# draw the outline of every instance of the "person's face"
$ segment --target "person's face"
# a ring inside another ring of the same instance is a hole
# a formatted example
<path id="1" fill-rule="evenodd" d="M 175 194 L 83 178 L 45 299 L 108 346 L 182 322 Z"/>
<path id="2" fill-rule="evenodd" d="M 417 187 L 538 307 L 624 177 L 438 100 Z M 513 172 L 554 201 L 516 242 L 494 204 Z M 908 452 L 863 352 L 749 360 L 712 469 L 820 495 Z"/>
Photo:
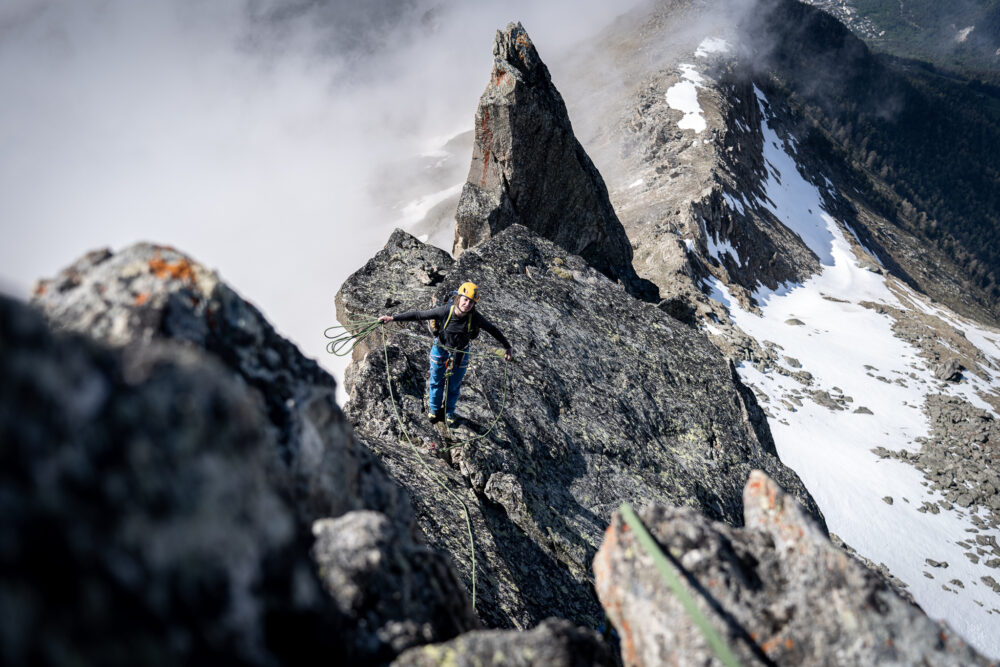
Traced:
<path id="1" fill-rule="evenodd" d="M 460 313 L 464 314 L 470 311 L 472 307 L 473 303 L 471 299 L 464 295 L 459 295 L 457 302 L 457 308 Z"/>

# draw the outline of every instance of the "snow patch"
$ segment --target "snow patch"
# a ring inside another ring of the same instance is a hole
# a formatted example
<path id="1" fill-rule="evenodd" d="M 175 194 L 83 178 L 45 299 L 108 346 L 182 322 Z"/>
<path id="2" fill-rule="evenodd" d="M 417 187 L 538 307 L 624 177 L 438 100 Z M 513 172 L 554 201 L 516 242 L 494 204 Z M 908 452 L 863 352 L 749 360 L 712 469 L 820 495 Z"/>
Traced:
<path id="1" fill-rule="evenodd" d="M 969 26 L 957 32 L 956 41 L 957 43 L 961 43 L 965 42 L 968 37 L 975 28 L 975 26 Z"/>
<path id="2" fill-rule="evenodd" d="M 727 286 L 712 275 L 707 282 L 710 289 L 709 297 L 730 309 L 733 302 L 733 298 Z"/>
<path id="3" fill-rule="evenodd" d="M 731 51 L 731 44 L 722 38 L 710 37 L 705 39 L 700 43 L 695 52 L 696 57 L 704 58 L 713 53 L 727 53 Z"/>
<path id="4" fill-rule="evenodd" d="M 745 208 L 742 202 L 734 197 L 728 193 L 724 193 L 723 196 L 725 200 L 731 208 L 736 209 L 741 215 L 745 215 Z"/>
<path id="5" fill-rule="evenodd" d="M 632 189 L 641 185 L 644 183 L 644 179 L 640 178 L 635 181 L 628 186 L 628 189 Z"/>
<path id="6" fill-rule="evenodd" d="M 690 129 L 698 133 L 704 131 L 707 125 L 697 96 L 697 88 L 702 86 L 704 80 L 692 64 L 679 64 L 683 80 L 670 87 L 666 92 L 666 102 L 670 108 L 681 111 L 684 115 L 678 123 L 679 129 Z"/>
<path id="7" fill-rule="evenodd" d="M 460 193 L 464 182 L 432 194 L 421 197 L 403 206 L 401 210 L 402 215 L 401 226 L 406 227 L 421 221 L 434 206 L 447 199 Z"/>

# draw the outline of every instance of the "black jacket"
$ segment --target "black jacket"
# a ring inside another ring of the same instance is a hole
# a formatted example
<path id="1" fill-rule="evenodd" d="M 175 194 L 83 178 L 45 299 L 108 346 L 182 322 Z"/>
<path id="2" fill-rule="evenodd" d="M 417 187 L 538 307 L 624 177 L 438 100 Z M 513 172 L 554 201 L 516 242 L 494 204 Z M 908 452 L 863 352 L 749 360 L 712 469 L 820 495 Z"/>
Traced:
<path id="1" fill-rule="evenodd" d="M 460 350 L 465 349 L 480 329 L 487 331 L 510 352 L 512 346 L 498 328 L 478 312 L 475 306 L 469 314 L 462 316 L 456 310 L 449 319 L 449 313 L 453 303 L 448 303 L 432 309 L 407 311 L 393 316 L 393 321 L 410 321 L 436 319 L 438 323 L 438 339 L 440 343 L 448 347 Z M 447 320 L 447 327 L 443 326 Z"/>

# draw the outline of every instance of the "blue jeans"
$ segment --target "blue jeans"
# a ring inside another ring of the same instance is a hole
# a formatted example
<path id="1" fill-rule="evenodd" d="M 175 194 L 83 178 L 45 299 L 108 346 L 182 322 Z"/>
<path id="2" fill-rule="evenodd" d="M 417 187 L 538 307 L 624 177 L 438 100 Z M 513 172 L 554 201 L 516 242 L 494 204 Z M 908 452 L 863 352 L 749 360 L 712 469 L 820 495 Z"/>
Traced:
<path id="1" fill-rule="evenodd" d="M 450 377 L 448 381 L 446 414 L 450 415 L 454 414 L 459 396 L 461 384 L 466 373 L 469 361 L 468 348 L 463 351 L 452 353 L 435 343 L 430 352 L 430 373 L 428 382 L 429 408 L 433 412 L 442 406 L 442 392 L 445 379 L 447 362 L 454 356 L 454 362 Z"/>

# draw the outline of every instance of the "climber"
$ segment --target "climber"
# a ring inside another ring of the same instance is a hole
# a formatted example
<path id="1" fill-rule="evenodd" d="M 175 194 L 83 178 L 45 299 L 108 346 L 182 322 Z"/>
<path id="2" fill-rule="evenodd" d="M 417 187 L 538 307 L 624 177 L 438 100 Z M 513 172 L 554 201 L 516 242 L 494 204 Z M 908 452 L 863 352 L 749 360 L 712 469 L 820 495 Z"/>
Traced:
<path id="1" fill-rule="evenodd" d="M 504 360 L 511 361 L 513 348 L 498 328 L 475 309 L 479 299 L 479 290 L 476 284 L 466 281 L 459 288 L 451 302 L 428 310 L 413 310 L 394 315 L 382 315 L 378 322 L 432 320 L 432 328 L 436 335 L 430 354 L 430 373 L 428 383 L 429 418 L 432 423 L 440 421 L 444 417 L 449 428 L 457 423 L 455 412 L 460 390 L 468 365 L 468 345 L 478 336 L 480 329 L 484 329 L 503 345 L 505 351 Z M 441 392 L 447 377 L 447 392 Z M 443 393 L 447 394 L 445 403 Z"/>

